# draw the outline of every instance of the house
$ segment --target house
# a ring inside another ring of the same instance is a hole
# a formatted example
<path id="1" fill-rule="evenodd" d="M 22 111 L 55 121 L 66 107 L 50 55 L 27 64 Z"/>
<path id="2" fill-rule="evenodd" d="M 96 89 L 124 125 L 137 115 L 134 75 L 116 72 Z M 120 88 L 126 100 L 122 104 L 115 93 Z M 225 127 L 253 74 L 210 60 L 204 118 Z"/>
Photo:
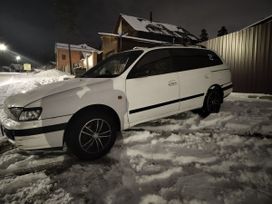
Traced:
<path id="1" fill-rule="evenodd" d="M 87 70 L 91 68 L 95 65 L 96 65 L 99 59 L 99 56 L 102 52 L 85 44 L 81 44 L 77 45 L 73 44 L 70 44 L 70 55 L 69 54 L 69 45 L 64 43 L 56 43 L 55 46 L 56 59 L 56 63 L 57 69 L 70 73 L 71 72 L 70 65 L 70 60 L 69 56 L 72 56 L 71 57 L 72 70 L 73 74 L 77 69 L 82 69 L 86 71 Z"/>
<path id="2" fill-rule="evenodd" d="M 272 94 L 272 31 L 272 15 L 236 32 L 212 39 L 202 43 L 201 44 L 217 52 L 225 61 L 230 66 L 232 73 L 233 86 L 235 92 L 260 93 Z"/>
<path id="3" fill-rule="evenodd" d="M 152 19 L 152 14 L 149 20 L 142 18 L 127 15 L 123 14 L 120 14 L 114 29 L 112 33 L 99 32 L 100 37 L 101 35 L 103 55 L 104 58 L 109 55 L 123 50 L 131 49 L 134 47 L 151 47 L 160 45 L 175 44 L 181 44 L 185 45 L 190 44 L 195 44 L 200 41 L 198 38 L 180 26 L 173 25 L 164 23 L 154 22 Z"/>

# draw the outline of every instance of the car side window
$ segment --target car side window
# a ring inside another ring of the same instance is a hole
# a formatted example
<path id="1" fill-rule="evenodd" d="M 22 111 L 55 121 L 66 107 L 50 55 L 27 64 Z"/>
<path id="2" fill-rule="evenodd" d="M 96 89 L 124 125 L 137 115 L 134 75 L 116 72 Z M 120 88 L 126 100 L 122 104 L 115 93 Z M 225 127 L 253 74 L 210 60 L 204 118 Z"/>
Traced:
<path id="1" fill-rule="evenodd" d="M 140 60 L 132 69 L 128 75 L 127 79 L 144 77 L 169 73 L 173 71 L 172 66 L 172 59 L 168 50 L 167 49 L 164 49 L 160 50 L 154 50 L 147 53 Z"/>
<path id="2" fill-rule="evenodd" d="M 177 71 L 183 71 L 212 66 L 216 66 L 217 65 L 222 64 L 222 62 L 218 56 L 214 53 L 212 51 L 201 49 L 181 48 L 179 49 L 173 49 L 172 48 L 171 53 L 173 60 L 173 68 Z"/>
<path id="3" fill-rule="evenodd" d="M 218 65 L 223 64 L 222 60 L 213 52 L 208 50 L 205 50 L 207 55 L 208 55 L 210 66 L 214 66 Z"/>

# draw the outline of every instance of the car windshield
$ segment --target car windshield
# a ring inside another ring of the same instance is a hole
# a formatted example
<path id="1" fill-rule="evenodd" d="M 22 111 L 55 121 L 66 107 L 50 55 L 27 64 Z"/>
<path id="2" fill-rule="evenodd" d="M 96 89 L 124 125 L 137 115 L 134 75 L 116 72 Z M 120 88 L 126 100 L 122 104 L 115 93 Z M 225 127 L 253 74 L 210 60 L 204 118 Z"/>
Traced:
<path id="1" fill-rule="evenodd" d="M 144 51 L 138 50 L 136 51 L 129 51 L 116 54 L 113 55 L 104 60 L 81 76 L 83 78 L 112 78 L 118 76 L 124 72 L 143 52 Z"/>

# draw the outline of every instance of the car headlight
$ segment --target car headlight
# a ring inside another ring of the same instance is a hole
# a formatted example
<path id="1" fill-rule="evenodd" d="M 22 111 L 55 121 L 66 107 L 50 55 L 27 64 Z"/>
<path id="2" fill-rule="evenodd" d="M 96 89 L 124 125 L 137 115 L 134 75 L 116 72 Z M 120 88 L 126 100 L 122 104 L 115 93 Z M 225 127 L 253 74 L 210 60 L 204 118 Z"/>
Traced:
<path id="1" fill-rule="evenodd" d="M 40 117 L 42 110 L 43 109 L 39 107 L 35 108 L 21 108 L 15 107 L 17 108 L 11 108 L 9 109 L 15 120 L 20 121 L 27 121 L 36 120 Z"/>

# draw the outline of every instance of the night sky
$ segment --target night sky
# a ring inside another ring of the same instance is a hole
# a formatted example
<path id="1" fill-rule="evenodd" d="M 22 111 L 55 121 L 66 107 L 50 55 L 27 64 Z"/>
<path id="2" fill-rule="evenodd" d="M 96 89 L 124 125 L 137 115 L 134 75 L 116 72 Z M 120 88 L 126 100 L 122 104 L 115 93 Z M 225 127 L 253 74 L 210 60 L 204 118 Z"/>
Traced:
<path id="1" fill-rule="evenodd" d="M 195 35 L 199 36 L 201 28 L 205 28 L 208 32 L 210 37 L 214 37 L 221 26 L 225 25 L 229 32 L 236 31 L 247 26 L 272 14 L 272 0 L 228 0 L 226 1 L 214 0 L 124 0 L 82 0 L 76 1 L 75 12 L 75 20 L 76 30 L 73 34 L 69 35 L 70 40 L 75 43 L 82 43 L 87 42 L 91 47 L 99 48 L 100 44 L 100 40 L 98 32 L 112 32 L 118 17 L 119 13 L 141 17 L 145 18 L 149 18 L 149 12 L 153 11 L 153 20 L 165 23 L 180 25 Z M 17 53 L 20 55 L 41 63 L 45 63 L 54 60 L 54 42 L 67 42 L 67 29 L 62 24 L 58 17 L 58 13 L 55 4 L 56 0 L 0 0 L 0 43 L 3 42 L 7 45 L 10 51 L 4 53 L 0 51 L 0 66 L 8 64 L 15 61 L 14 58 Z"/>

